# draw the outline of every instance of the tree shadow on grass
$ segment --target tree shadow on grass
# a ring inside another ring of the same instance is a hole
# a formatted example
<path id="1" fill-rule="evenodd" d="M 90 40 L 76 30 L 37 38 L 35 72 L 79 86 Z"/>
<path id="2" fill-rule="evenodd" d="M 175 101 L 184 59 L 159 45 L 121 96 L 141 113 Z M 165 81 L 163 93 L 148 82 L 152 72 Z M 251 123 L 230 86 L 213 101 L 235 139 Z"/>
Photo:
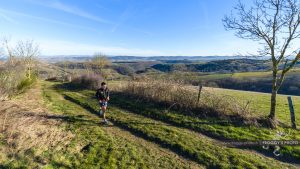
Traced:
<path id="1" fill-rule="evenodd" d="M 55 84 L 53 85 L 53 89 L 58 90 L 56 91 L 63 90 L 75 92 L 84 91 L 82 90 L 87 90 L 87 89 L 79 85 L 74 84 L 70 83 L 58 83 L 60 84 Z"/>

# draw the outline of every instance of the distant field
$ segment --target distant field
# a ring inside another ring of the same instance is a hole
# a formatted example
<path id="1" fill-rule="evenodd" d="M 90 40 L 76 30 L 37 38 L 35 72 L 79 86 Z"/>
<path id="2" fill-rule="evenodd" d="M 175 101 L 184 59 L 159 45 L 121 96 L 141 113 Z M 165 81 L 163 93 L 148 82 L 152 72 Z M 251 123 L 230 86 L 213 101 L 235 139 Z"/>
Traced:
<path id="1" fill-rule="evenodd" d="M 230 77 L 236 78 L 251 77 L 267 77 L 271 75 L 273 73 L 270 71 L 259 71 L 255 72 L 247 72 L 229 73 L 212 73 L 194 72 L 176 72 L 174 73 L 164 74 L 157 72 L 152 72 L 148 74 L 154 76 L 159 76 L 163 77 L 168 76 L 179 76 L 177 77 L 185 76 L 186 78 L 190 77 L 196 78 L 201 80 L 214 79 L 218 79 Z M 299 74 L 300 72 L 300 68 L 297 68 L 292 70 L 287 74 L 290 75 Z"/>
<path id="2" fill-rule="evenodd" d="M 272 72 L 270 71 L 267 71 L 263 72 L 249 72 L 235 73 L 231 75 L 234 75 L 232 76 L 236 78 L 251 77 L 266 77 L 271 76 Z M 300 69 L 293 69 L 295 70 L 291 70 L 288 74 L 289 75 L 300 73 Z M 281 73 L 280 71 L 279 73 Z"/>

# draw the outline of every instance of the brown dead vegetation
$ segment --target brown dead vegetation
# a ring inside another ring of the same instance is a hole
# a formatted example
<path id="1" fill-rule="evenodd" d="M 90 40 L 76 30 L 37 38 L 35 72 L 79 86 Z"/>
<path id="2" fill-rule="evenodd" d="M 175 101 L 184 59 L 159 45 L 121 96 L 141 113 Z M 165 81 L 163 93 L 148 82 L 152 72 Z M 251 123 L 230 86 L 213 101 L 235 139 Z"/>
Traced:
<path id="1" fill-rule="evenodd" d="M 8 156 L 13 156 L 17 154 L 27 152 L 25 151 L 35 150 L 35 153 L 38 154 L 50 149 L 59 150 L 66 148 L 70 141 L 73 137 L 72 133 L 68 132 L 63 129 L 63 124 L 58 115 L 54 115 L 42 107 L 43 101 L 41 95 L 39 87 L 32 89 L 21 96 L 17 98 L 7 101 L 0 102 L 0 138 L 5 146 L 1 146 L 0 150 L 0 154 Z"/>
<path id="2" fill-rule="evenodd" d="M 149 101 L 169 107 L 167 110 L 176 109 L 193 116 L 204 117 L 215 117 L 227 119 L 238 122 L 244 124 L 255 125 L 259 125 L 261 120 L 254 116 L 256 110 L 250 107 L 251 102 L 239 100 L 230 96 L 221 96 L 214 93 L 213 91 L 204 89 L 201 92 L 199 102 L 198 99 L 198 87 L 194 86 L 188 86 L 183 83 L 178 82 L 157 80 L 153 81 L 153 80 L 142 79 L 142 80 L 127 82 L 129 83 L 123 85 L 115 86 L 116 90 L 128 95 L 134 96 L 136 99 L 141 100 Z"/>

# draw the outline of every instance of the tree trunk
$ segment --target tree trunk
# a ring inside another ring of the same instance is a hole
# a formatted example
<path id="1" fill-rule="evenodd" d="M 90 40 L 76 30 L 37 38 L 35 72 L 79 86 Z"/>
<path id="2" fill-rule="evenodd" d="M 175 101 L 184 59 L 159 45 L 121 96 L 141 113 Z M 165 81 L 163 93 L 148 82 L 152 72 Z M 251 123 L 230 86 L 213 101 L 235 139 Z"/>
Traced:
<path id="1" fill-rule="evenodd" d="M 273 72 L 272 89 L 270 111 L 269 117 L 271 125 L 272 128 L 276 128 L 276 98 L 278 90 L 277 85 L 277 71 L 273 71 Z"/>
<path id="2" fill-rule="evenodd" d="M 272 89 L 271 100 L 271 105 L 269 118 L 272 118 L 270 119 L 275 120 L 276 105 L 276 99 L 277 93 L 276 89 L 274 89 L 276 90 Z"/>
<path id="3" fill-rule="evenodd" d="M 31 67 L 28 67 L 28 78 L 31 79 Z"/>

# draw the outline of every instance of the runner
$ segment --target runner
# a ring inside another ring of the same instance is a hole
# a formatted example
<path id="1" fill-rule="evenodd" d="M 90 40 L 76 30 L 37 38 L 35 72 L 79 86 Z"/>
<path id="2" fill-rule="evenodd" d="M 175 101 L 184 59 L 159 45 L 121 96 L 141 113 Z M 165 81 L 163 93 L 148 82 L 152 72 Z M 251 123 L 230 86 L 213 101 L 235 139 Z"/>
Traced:
<path id="1" fill-rule="evenodd" d="M 102 82 L 101 85 L 101 87 L 97 90 L 96 95 L 97 100 L 99 101 L 100 106 L 100 110 L 99 112 L 101 117 L 102 114 L 104 121 L 105 124 L 109 124 L 107 119 L 106 118 L 105 114 L 106 112 L 109 99 L 109 88 L 108 90 L 107 86 L 105 82 Z"/>

